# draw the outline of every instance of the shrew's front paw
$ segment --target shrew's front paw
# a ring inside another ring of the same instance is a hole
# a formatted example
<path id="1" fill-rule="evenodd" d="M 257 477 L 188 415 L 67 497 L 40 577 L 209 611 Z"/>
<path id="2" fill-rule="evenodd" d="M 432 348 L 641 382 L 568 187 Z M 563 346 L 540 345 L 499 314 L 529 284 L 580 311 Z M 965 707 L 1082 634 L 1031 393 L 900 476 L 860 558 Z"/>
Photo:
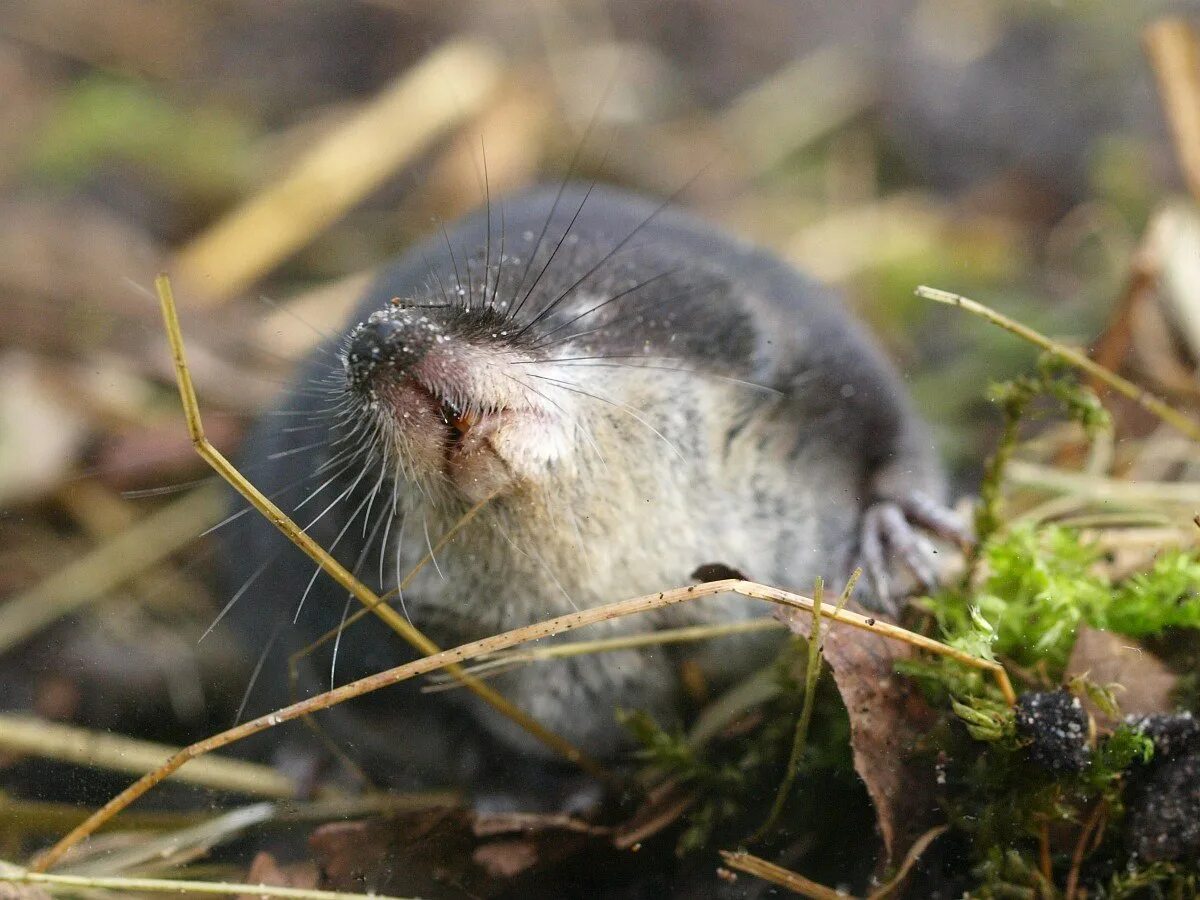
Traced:
<path id="1" fill-rule="evenodd" d="M 904 578 L 896 578 L 897 568 L 909 574 L 917 589 L 929 591 L 939 586 L 941 579 L 937 548 L 927 535 L 933 535 L 967 549 L 974 542 L 970 530 L 952 510 L 924 494 L 913 492 L 898 499 L 880 500 L 871 505 L 863 515 L 860 538 L 860 561 L 870 589 L 866 602 L 877 610 L 895 615 L 908 591 L 903 587 Z"/>

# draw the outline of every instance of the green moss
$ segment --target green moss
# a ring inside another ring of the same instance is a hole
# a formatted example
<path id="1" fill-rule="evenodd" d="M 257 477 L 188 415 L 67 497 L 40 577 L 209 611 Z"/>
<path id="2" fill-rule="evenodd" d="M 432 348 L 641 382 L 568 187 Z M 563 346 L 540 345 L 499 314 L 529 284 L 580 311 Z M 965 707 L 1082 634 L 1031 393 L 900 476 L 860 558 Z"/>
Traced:
<path id="1" fill-rule="evenodd" d="M 989 678 L 943 656 L 906 659 L 898 670 L 918 680 L 938 717 L 919 749 L 938 770 L 938 800 L 966 857 L 947 878 L 954 884 L 968 865 L 967 897 L 1059 897 L 1073 869 L 1092 897 L 1192 896 L 1197 876 L 1176 865 L 1136 865 L 1123 841 L 1124 792 L 1130 773 L 1151 760 L 1153 743 L 1124 725 L 1087 743 L 1076 725 L 1081 751 L 1071 766 L 1056 765 L 1039 752 L 1047 738 L 1063 740 L 1058 720 L 1018 718 Z M 1107 417 L 1094 396 L 1052 360 L 1043 360 L 1036 372 L 995 387 L 991 398 L 1005 413 L 1004 436 L 988 467 L 977 525 L 983 538 L 972 560 L 971 578 L 913 604 L 926 612 L 925 632 L 977 657 L 1001 660 L 1015 677 L 1040 690 L 1061 680 L 1081 626 L 1106 629 L 1170 649 L 1163 658 L 1194 659 L 1200 646 L 1200 555 L 1190 550 L 1164 550 L 1147 570 L 1119 581 L 1105 574 L 1100 551 L 1072 528 L 1008 521 L 1002 497 L 1004 470 L 1029 415 L 1058 409 L 1093 433 L 1108 427 Z M 762 724 L 753 734 L 698 750 L 681 735 L 668 735 L 643 717 L 629 720 L 649 762 L 674 778 L 702 789 L 680 844 L 681 851 L 707 846 L 755 806 L 781 778 L 791 730 L 805 693 L 798 680 L 804 650 L 796 645 L 777 668 L 778 690 L 762 709 Z M 783 821 L 804 828 L 806 806 L 833 782 L 825 773 L 847 769 L 845 715 L 833 716 L 837 696 L 827 683 L 804 754 L 801 783 Z M 1119 719 L 1119 693 L 1078 675 L 1067 688 Z M 1074 858 L 1078 841 L 1086 839 L 1081 861 Z"/>
<path id="2" fill-rule="evenodd" d="M 160 180 L 199 196 L 230 194 L 244 183 L 251 167 L 249 150 L 252 130 L 248 122 L 232 110 L 213 107 L 179 108 L 142 83 L 95 73 L 75 83 L 61 94 L 48 122 L 34 143 L 27 163 L 37 178 L 71 186 L 86 179 L 98 168 L 114 162 L 135 165 L 153 173 Z"/>
<path id="3" fill-rule="evenodd" d="M 940 638 L 978 656 L 1012 662 L 1052 683 L 1061 679 L 1080 626 L 1088 625 L 1135 637 L 1192 646 L 1178 635 L 1200 630 L 1200 559 L 1194 551 L 1166 549 L 1148 570 L 1117 582 L 1102 573 L 1100 552 L 1072 530 L 1054 525 L 1007 524 L 999 487 L 1020 427 L 1039 398 L 1052 397 L 1076 420 L 1093 430 L 1107 426 L 1095 399 L 1044 364 L 1039 373 L 999 386 L 992 395 L 1006 413 L 1005 438 L 989 466 L 978 523 L 984 538 L 976 554 L 976 579 L 918 602 L 933 617 Z M 1148 739 L 1122 726 L 1099 740 L 1080 772 L 1056 772 L 1033 765 L 1011 715 L 988 682 L 961 666 L 941 660 L 915 660 L 902 668 L 920 680 L 932 702 L 950 711 L 930 736 L 928 748 L 942 759 L 943 805 L 957 832 L 968 839 L 974 861 L 972 897 L 1057 897 L 1072 860 L 1060 850 L 1052 854 L 1050 880 L 1044 875 L 1041 842 L 1055 828 L 1076 833 L 1097 810 L 1103 810 L 1102 827 L 1084 861 L 1093 863 L 1089 897 L 1175 896 L 1170 892 L 1194 888 L 1194 876 L 1175 866 L 1117 865 L 1129 857 L 1121 842 L 1124 782 L 1132 765 L 1148 762 L 1154 749 Z M 1116 714 L 1114 696 L 1106 688 L 1076 677 L 1069 687 Z"/>
<path id="4" fill-rule="evenodd" d="M 979 656 L 997 655 L 1026 667 L 1041 666 L 1053 679 L 1060 677 L 1080 626 L 1085 624 L 1134 637 L 1157 635 L 1169 628 L 1200 629 L 1200 556 L 1178 548 L 1164 551 L 1149 570 L 1116 584 L 1097 572 L 1100 551 L 1083 541 L 1075 530 L 1054 526 L 1020 525 L 994 536 L 980 551 L 986 577 L 977 590 L 954 589 L 920 601 L 920 605 L 933 614 L 946 641 Z"/>
<path id="5" fill-rule="evenodd" d="M 783 777 L 793 745 L 795 726 L 804 705 L 804 677 L 807 657 L 804 641 L 791 641 L 774 665 L 759 677 L 770 679 L 776 687 L 763 705 L 743 711 L 737 720 L 761 722 L 755 729 L 730 728 L 731 734 L 719 735 L 699 745 L 692 735 L 664 729 L 643 711 L 620 711 L 619 718 L 640 746 L 638 753 L 652 782 L 670 781 L 695 790 L 700 799 L 687 813 L 675 847 L 681 856 L 723 842 L 741 842 L 760 824 Z M 808 822 L 810 817 L 800 812 L 831 790 L 844 802 L 848 795 L 855 796 L 858 807 L 867 808 L 854 774 L 849 751 L 849 721 L 836 690 L 828 679 L 816 692 L 811 727 L 812 740 L 806 743 L 796 774 L 803 787 L 789 802 L 784 822 Z M 779 839 L 789 829 L 785 826 L 769 837 Z M 851 802 L 843 812 L 853 813 Z"/>
<path id="6" fill-rule="evenodd" d="M 1140 867 L 1132 867 L 1113 874 L 1106 884 L 1099 885 L 1093 896 L 1099 900 L 1136 900 L 1162 898 L 1166 900 L 1180 900 L 1200 896 L 1200 875 L 1192 867 L 1169 863 L 1154 863 Z"/>
<path id="7" fill-rule="evenodd" d="M 1156 635 L 1168 628 L 1200 628 L 1200 561 L 1195 554 L 1181 549 L 1172 548 L 1162 552 L 1149 571 L 1134 575 L 1120 585 L 1104 612 L 1104 618 L 1095 622 L 1098 626 L 1132 636 Z"/>

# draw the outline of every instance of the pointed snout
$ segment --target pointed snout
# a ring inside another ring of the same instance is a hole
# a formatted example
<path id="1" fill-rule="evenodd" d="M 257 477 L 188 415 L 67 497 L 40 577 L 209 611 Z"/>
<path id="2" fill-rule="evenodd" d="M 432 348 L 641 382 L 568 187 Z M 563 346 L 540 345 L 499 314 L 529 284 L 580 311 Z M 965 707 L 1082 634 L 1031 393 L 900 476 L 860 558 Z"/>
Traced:
<path id="1" fill-rule="evenodd" d="M 344 361 L 347 380 L 352 387 L 362 387 L 382 368 L 404 375 L 421 361 L 435 342 L 443 329 L 428 318 L 411 310 L 390 310 L 375 314 L 352 330 L 346 347 Z"/>

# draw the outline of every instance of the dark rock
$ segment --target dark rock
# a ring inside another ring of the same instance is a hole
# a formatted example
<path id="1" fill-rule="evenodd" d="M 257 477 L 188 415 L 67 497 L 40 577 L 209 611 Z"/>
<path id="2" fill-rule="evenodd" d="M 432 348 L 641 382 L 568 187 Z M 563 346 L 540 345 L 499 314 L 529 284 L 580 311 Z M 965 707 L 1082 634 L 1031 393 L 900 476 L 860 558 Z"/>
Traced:
<path id="1" fill-rule="evenodd" d="M 1087 764 L 1090 754 L 1087 716 L 1079 699 L 1065 690 L 1047 692 L 1027 692 L 1019 697 L 1016 712 L 1017 733 L 1030 741 L 1027 750 L 1030 760 L 1035 764 L 1055 772 L 1078 772 Z"/>
<path id="2" fill-rule="evenodd" d="M 1150 738 L 1154 744 L 1155 752 L 1155 760 L 1173 759 L 1186 753 L 1200 751 L 1200 722 L 1189 711 L 1172 715 L 1157 714 L 1153 715 L 1127 717 L 1125 723 L 1134 730 Z"/>
<path id="3" fill-rule="evenodd" d="M 1156 766 L 1146 779 L 1135 789 L 1129 801 L 1127 835 L 1130 848 L 1137 857 L 1147 862 L 1195 860 L 1200 859 L 1200 752 L 1194 751 Z"/>

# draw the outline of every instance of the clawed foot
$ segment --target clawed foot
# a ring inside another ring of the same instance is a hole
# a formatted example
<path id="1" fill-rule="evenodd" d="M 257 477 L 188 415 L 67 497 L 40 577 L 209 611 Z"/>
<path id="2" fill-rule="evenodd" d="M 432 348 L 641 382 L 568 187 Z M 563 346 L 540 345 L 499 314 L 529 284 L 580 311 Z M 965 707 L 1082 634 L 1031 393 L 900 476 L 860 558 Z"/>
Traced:
<path id="1" fill-rule="evenodd" d="M 892 577 L 889 559 L 900 563 L 911 575 L 920 588 L 927 591 L 936 589 L 940 583 L 937 549 L 923 531 L 954 543 L 966 550 L 973 544 L 973 536 L 957 515 L 941 504 L 922 494 L 914 493 L 902 499 L 878 501 L 868 508 L 863 517 L 860 548 L 860 563 L 871 587 L 871 605 L 884 612 L 895 615 L 904 596 Z"/>

